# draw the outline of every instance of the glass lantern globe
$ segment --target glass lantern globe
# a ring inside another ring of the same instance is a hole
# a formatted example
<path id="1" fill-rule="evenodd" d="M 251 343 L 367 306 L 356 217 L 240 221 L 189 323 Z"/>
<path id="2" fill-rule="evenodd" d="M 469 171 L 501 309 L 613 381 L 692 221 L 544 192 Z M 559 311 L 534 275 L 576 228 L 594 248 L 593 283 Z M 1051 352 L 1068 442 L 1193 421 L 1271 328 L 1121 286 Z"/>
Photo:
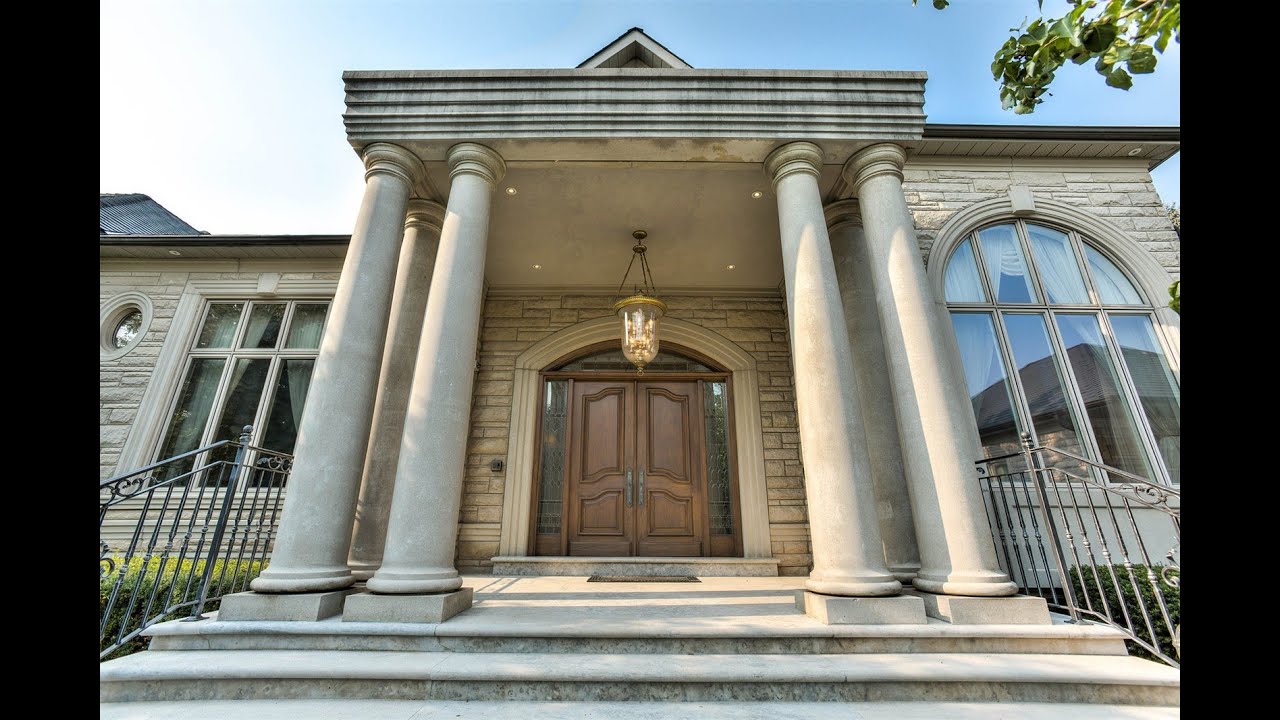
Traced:
<path id="1" fill-rule="evenodd" d="M 621 300 L 614 305 L 615 311 L 622 320 L 623 331 L 621 344 L 624 356 L 637 367 L 638 374 L 643 374 L 644 367 L 654 359 L 659 350 L 659 323 L 667 308 L 666 304 L 654 297 L 638 294 Z"/>

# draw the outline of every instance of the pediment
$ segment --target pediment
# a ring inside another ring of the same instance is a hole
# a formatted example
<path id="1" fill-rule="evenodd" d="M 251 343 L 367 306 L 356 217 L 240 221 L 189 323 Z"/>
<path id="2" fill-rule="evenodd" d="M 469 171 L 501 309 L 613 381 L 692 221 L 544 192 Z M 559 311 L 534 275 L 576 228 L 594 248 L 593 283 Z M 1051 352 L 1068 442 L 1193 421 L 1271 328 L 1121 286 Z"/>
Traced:
<path id="1" fill-rule="evenodd" d="M 642 28 L 632 28 L 579 65 L 578 69 L 605 68 L 647 68 L 652 69 L 691 68 L 691 66 L 645 33 Z"/>

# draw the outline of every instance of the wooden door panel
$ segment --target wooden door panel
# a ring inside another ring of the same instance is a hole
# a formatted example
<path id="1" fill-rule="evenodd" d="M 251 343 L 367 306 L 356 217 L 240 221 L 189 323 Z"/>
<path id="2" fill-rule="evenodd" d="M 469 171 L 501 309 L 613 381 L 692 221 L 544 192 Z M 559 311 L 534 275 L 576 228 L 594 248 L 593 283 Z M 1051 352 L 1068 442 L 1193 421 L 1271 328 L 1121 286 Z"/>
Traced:
<path id="1" fill-rule="evenodd" d="M 699 556 L 703 554 L 703 500 L 699 480 L 701 471 L 693 458 L 701 456 L 699 416 L 695 412 L 698 389 L 697 382 L 638 382 L 637 393 L 637 429 L 638 473 L 643 473 L 644 480 L 638 488 L 636 534 L 637 553 L 641 555 L 668 556 Z"/>
<path id="2" fill-rule="evenodd" d="M 633 514 L 625 503 L 626 472 L 634 455 L 634 397 L 632 384 L 615 382 L 575 382 L 574 387 L 573 451 L 570 472 L 570 535 L 568 539 L 568 555 L 595 555 L 624 556 L 633 554 Z"/>

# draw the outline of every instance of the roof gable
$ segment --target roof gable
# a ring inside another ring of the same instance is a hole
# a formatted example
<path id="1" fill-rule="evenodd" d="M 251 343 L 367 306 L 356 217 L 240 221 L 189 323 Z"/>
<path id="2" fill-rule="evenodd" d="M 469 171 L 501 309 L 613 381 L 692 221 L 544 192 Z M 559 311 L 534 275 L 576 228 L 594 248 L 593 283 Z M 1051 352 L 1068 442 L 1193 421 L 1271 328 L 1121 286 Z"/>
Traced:
<path id="1" fill-rule="evenodd" d="M 660 69 L 681 68 L 687 69 L 691 66 L 645 33 L 642 28 L 633 27 L 579 65 L 579 69 L 600 68 L 656 68 Z"/>

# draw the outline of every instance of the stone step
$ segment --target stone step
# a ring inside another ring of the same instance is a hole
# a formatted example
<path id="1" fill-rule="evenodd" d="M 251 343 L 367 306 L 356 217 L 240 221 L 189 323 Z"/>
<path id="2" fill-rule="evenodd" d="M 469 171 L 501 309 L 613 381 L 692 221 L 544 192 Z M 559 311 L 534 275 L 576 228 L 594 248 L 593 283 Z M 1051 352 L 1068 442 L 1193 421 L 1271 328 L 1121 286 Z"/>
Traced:
<path id="1" fill-rule="evenodd" d="M 800 655 L 670 655 L 408 652 L 370 651 L 191 651 L 181 652 L 142 652 L 100 665 L 100 702 L 184 700 L 325 699 L 628 701 L 855 701 L 1092 703 L 1171 707 L 1179 702 L 1179 671 L 1134 657 L 963 653 Z"/>
<path id="2" fill-rule="evenodd" d="M 364 720 L 491 720 L 509 718 L 524 720 L 761 720 L 913 720 L 991 720 L 998 717 L 1025 720 L 1174 720 L 1181 715 L 1177 707 L 1150 707 L 1089 704 L 926 702 L 771 702 L 766 705 L 754 702 L 541 702 L 394 700 L 244 700 L 240 701 L 179 701 L 100 704 L 100 720 L 296 720 L 310 718 L 346 718 Z"/>
<path id="3" fill-rule="evenodd" d="M 925 625 L 825 626 L 810 623 L 797 627 L 732 623 L 717 627 L 703 623 L 683 625 L 672 620 L 660 627 L 637 622 L 593 623 L 534 623 L 503 615 L 484 617 L 465 613 L 443 624 L 343 622 L 336 618 L 318 622 L 213 621 L 164 623 L 149 629 L 151 651 L 237 650 L 343 650 L 417 652 L 568 654 L 577 653 L 703 655 L 728 654 L 787 654 L 948 653 L 1126 655 L 1123 633 L 1100 625 L 954 625 L 934 620 Z"/>
<path id="4" fill-rule="evenodd" d="M 778 563 L 775 559 L 636 557 L 505 556 L 492 557 L 494 576 L 530 577 L 553 576 L 645 576 L 650 577 L 673 576 L 717 577 L 778 577 Z"/>

